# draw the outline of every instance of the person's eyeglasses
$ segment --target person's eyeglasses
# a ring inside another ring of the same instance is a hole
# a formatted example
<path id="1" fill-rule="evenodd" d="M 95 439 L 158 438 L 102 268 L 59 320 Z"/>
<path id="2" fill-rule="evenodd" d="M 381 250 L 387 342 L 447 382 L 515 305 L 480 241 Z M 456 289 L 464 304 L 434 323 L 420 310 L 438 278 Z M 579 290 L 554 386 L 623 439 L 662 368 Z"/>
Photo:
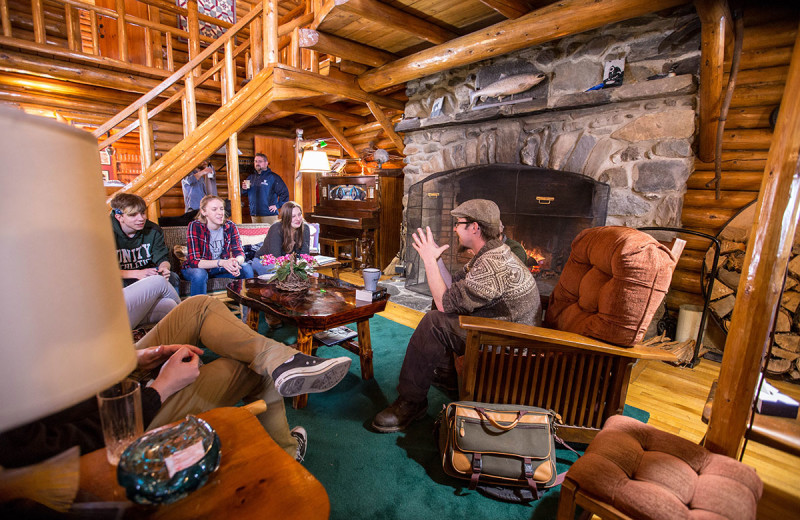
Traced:
<path id="1" fill-rule="evenodd" d="M 465 221 L 461 221 L 455 220 L 453 223 L 453 227 L 456 228 L 460 225 L 468 225 L 474 222 L 475 221 L 468 221 L 470 220 Z"/>

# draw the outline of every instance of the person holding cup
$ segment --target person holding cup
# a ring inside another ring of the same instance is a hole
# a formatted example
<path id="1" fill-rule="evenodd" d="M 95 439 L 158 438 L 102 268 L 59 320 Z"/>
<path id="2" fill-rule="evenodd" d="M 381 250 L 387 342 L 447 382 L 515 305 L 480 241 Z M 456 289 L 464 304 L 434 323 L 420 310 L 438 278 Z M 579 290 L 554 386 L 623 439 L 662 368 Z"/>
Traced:
<path id="1" fill-rule="evenodd" d="M 300 254 L 309 254 L 310 246 L 310 226 L 304 221 L 302 207 L 296 201 L 287 201 L 279 210 L 279 222 L 270 225 L 268 232 L 262 245 L 256 253 L 252 265 L 254 272 L 258 275 L 267 274 L 268 266 L 262 265 L 259 258 L 265 255 L 270 255 L 278 257 L 293 253 Z"/>
<path id="2" fill-rule="evenodd" d="M 221 406 L 234 406 L 241 400 L 250 401 L 261 399 L 267 403 L 267 410 L 256 417 L 273 440 L 291 456 L 301 461 L 307 446 L 306 431 L 301 427 L 289 428 L 285 412 L 284 398 L 306 393 L 324 392 L 336 386 L 348 373 L 351 361 L 348 357 L 324 359 L 306 355 L 289 346 L 258 334 L 243 323 L 218 299 L 205 295 L 187 298 L 136 343 L 138 372 L 148 374 L 153 380 L 140 388 L 142 424 L 148 430 L 181 420 L 188 414 L 197 414 Z M 0 467 L 13 468 L 36 463 L 77 445 L 83 454 L 102 448 L 104 443 L 98 399 L 93 397 L 55 414 L 0 433 Z M 221 357 L 205 364 L 199 361 L 203 350 L 196 346 L 202 337 L 203 346 Z M 120 387 L 119 396 L 127 392 Z"/>
<path id="3" fill-rule="evenodd" d="M 250 214 L 253 222 L 272 224 L 278 220 L 279 209 L 289 200 L 289 191 L 283 179 L 269 168 L 269 161 L 266 155 L 259 153 L 254 156 L 254 164 L 255 172 L 242 182 L 242 197 L 247 196 L 249 201 Z"/>
<path id="4" fill-rule="evenodd" d="M 237 227 L 233 222 L 225 218 L 224 202 L 220 197 L 207 195 L 200 201 L 200 208 L 195 220 L 189 224 L 187 231 L 187 257 L 182 268 L 182 276 L 191 283 L 190 295 L 206 294 L 207 290 L 207 282 L 209 278 L 223 277 L 228 278 L 253 278 L 254 274 L 251 265 L 245 263 L 245 257 Z"/>

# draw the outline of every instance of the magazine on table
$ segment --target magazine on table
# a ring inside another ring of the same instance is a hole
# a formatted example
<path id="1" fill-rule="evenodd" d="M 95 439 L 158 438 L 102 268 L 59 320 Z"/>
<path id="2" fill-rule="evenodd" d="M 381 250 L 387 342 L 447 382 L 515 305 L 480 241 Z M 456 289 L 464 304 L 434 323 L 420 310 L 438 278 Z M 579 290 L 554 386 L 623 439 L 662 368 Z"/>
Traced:
<path id="1" fill-rule="evenodd" d="M 357 336 L 357 332 L 356 331 L 344 326 L 332 328 L 325 331 L 314 334 L 314 338 L 328 346 L 337 344 Z"/>
<path id="2" fill-rule="evenodd" d="M 315 255 L 314 258 L 319 265 L 323 265 L 331 263 L 336 262 L 336 259 L 332 257 L 321 255 Z"/>

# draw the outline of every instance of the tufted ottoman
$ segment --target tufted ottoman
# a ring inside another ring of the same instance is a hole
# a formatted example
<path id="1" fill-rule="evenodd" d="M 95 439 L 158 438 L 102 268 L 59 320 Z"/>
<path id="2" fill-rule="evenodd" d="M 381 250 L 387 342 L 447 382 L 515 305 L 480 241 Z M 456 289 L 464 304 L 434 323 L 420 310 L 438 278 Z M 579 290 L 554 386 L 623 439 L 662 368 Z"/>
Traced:
<path id="1" fill-rule="evenodd" d="M 729 457 L 712 453 L 698 445 L 625 416 L 617 415 L 609 418 L 583 455 L 571 467 L 562 486 L 558 516 L 559 520 L 573 519 L 576 504 L 604 518 L 621 518 L 669 520 L 678 519 L 723 519 L 740 520 L 756 518 L 757 503 L 762 493 L 762 484 L 754 469 Z"/>

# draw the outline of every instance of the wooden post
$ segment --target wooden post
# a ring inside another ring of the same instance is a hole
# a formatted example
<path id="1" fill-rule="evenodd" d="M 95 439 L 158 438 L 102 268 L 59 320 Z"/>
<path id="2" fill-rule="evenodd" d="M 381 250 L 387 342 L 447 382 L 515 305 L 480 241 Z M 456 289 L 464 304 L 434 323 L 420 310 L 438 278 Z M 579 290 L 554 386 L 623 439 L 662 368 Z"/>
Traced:
<path id="1" fill-rule="evenodd" d="M 291 41 L 289 55 L 289 65 L 296 68 L 301 68 L 301 62 L 299 42 L 299 31 L 296 27 L 291 34 Z"/>
<path id="2" fill-rule="evenodd" d="M 9 14 L 8 4 L 7 0 L 0 0 L 0 20 L 2 24 L 2 28 L 3 36 L 10 37 L 12 36 L 12 32 Z"/>
<path id="3" fill-rule="evenodd" d="M 224 80 L 221 85 L 222 91 L 222 96 L 223 104 L 228 102 L 235 94 L 235 84 L 236 76 L 235 65 L 233 56 L 234 48 L 234 44 L 233 39 L 230 39 L 225 42 L 224 73 Z"/>
<path id="4" fill-rule="evenodd" d="M 262 18 L 255 18 L 250 26 L 250 59 L 246 61 L 249 65 L 245 68 L 251 73 L 247 76 L 248 79 L 259 72 L 263 67 L 264 59 Z"/>
<path id="5" fill-rule="evenodd" d="M 76 8 L 75 8 L 69 4 L 64 4 L 65 16 L 65 23 L 67 35 L 67 40 L 68 48 L 73 51 L 81 52 L 81 43 L 79 25 L 79 14 Z"/>
<path id="6" fill-rule="evenodd" d="M 43 9 L 42 0 L 31 0 L 32 10 L 32 17 L 34 32 L 34 39 L 36 43 L 45 44 L 46 42 L 46 34 Z"/>
<path id="7" fill-rule="evenodd" d="M 272 65 L 278 63 L 278 21 L 277 0 L 263 0 L 263 33 L 264 61 L 265 65 Z"/>
<path id="8" fill-rule="evenodd" d="M 167 70 L 174 71 L 174 53 L 172 36 L 172 32 L 167 32 L 165 36 L 166 36 L 167 61 Z"/>
<path id="9" fill-rule="evenodd" d="M 94 10 L 90 10 L 89 13 L 91 32 L 92 49 L 91 53 L 95 55 L 100 55 L 99 44 L 99 38 L 98 27 L 97 14 Z"/>
<path id="10" fill-rule="evenodd" d="M 238 133 L 233 132 L 228 140 L 226 150 L 227 172 L 228 197 L 231 202 L 231 219 L 234 223 L 238 224 L 242 223 L 242 215 L 239 173 L 238 154 Z"/>
<path id="11" fill-rule="evenodd" d="M 795 42 L 783 97 L 760 191 L 731 323 L 725 346 L 716 397 L 704 445 L 712 451 L 734 457 L 738 455 L 748 422 L 763 355 L 768 345 L 774 317 L 779 308 L 782 286 L 800 212 L 800 169 L 798 163 L 800 156 L 800 98 L 796 95 L 800 90 L 800 30 Z"/>
<path id="12" fill-rule="evenodd" d="M 707 163 L 714 160 L 717 129 L 723 93 L 723 70 L 725 50 L 725 27 L 729 21 L 726 15 L 727 11 L 722 0 L 696 0 L 695 5 L 702 24 L 701 35 L 701 53 L 699 119 L 699 140 L 698 157 Z"/>
<path id="13" fill-rule="evenodd" d="M 146 104 L 138 109 L 140 136 L 140 148 L 141 170 L 143 174 L 154 162 L 154 148 L 152 127 L 148 118 L 148 110 Z M 160 204 L 157 199 L 147 206 L 147 218 L 157 224 L 160 216 Z"/>
<path id="14" fill-rule="evenodd" d="M 199 25 L 197 0 L 188 0 L 187 7 L 187 22 L 189 37 L 188 48 L 190 61 L 200 54 L 200 40 Z M 202 70 L 202 66 L 198 65 L 192 72 L 195 77 L 199 76 Z"/>
<path id="15" fill-rule="evenodd" d="M 117 13 L 117 29 L 118 45 L 119 59 L 124 62 L 129 60 L 127 29 L 125 19 L 126 13 L 125 0 L 116 0 L 115 4 Z"/>
<path id="16" fill-rule="evenodd" d="M 151 36 L 151 51 L 149 54 L 152 58 L 153 67 L 164 69 L 164 62 L 162 54 L 163 42 L 161 31 L 152 31 Z M 160 23 L 160 9 L 154 6 L 148 5 L 148 16 L 150 20 L 155 22 Z"/>
<path id="17" fill-rule="evenodd" d="M 185 78 L 185 87 L 183 111 L 184 123 L 184 137 L 191 133 L 197 126 L 196 100 L 195 97 L 194 78 L 190 71 Z"/>

